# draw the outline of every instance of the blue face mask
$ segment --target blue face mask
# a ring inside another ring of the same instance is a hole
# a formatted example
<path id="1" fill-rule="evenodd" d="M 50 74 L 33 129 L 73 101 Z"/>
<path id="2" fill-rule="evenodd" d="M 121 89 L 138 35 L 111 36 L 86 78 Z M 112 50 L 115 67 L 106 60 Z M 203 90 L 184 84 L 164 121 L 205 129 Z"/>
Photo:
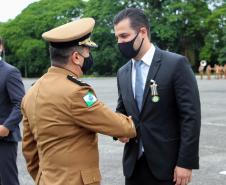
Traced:
<path id="1" fill-rule="evenodd" d="M 142 41 L 138 49 L 136 51 L 133 46 L 136 39 L 139 33 L 139 31 L 136 36 L 131 41 L 122 43 L 118 43 L 118 46 L 121 53 L 125 58 L 130 59 L 131 59 L 137 56 L 142 46 L 144 39 Z"/>

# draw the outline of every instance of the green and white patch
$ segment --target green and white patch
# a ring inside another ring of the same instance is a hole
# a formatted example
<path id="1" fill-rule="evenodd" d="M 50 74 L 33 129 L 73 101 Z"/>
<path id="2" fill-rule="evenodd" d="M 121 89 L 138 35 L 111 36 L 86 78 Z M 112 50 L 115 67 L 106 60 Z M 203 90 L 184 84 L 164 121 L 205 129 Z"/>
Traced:
<path id="1" fill-rule="evenodd" d="M 93 93 L 92 92 L 88 92 L 83 98 L 87 106 L 90 107 L 97 101 L 97 99 Z"/>

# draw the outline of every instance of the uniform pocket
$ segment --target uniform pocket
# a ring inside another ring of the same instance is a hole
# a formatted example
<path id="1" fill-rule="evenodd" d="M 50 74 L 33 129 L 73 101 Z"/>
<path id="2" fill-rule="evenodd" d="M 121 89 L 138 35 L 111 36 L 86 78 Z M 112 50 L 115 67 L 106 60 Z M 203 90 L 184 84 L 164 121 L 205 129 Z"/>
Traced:
<path id="1" fill-rule="evenodd" d="M 81 170 L 81 174 L 83 182 L 85 185 L 92 184 L 94 183 L 98 185 L 99 183 L 97 182 L 100 182 L 101 178 L 100 172 L 98 168 L 93 168 L 89 169 Z"/>

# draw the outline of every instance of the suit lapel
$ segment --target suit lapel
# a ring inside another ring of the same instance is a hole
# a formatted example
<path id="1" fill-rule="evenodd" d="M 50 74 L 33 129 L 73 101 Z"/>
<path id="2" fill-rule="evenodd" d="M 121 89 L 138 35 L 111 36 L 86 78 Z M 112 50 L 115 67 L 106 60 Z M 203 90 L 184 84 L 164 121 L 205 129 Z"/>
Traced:
<path id="1" fill-rule="evenodd" d="M 130 61 L 130 62 L 127 69 L 125 76 L 125 83 L 124 87 L 128 88 L 126 90 L 128 97 L 129 101 L 130 99 L 131 104 L 130 107 L 131 105 L 134 111 L 135 109 L 135 114 L 138 115 L 139 115 L 139 111 L 136 103 L 134 97 L 132 86 L 132 61 Z"/>
<path id="2" fill-rule="evenodd" d="M 146 100 L 150 87 L 150 80 L 155 78 L 156 75 L 158 71 L 161 64 L 161 60 L 160 56 L 161 52 L 158 48 L 156 48 L 154 56 L 149 70 L 146 82 L 143 98 L 143 100 L 141 112 L 142 113 Z"/>

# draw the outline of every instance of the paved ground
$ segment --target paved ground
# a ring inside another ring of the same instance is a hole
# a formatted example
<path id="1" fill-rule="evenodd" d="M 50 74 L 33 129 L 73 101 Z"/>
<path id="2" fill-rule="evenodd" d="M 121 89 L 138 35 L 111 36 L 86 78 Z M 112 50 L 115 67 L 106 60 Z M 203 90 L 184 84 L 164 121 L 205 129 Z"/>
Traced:
<path id="1" fill-rule="evenodd" d="M 226 95 L 226 80 L 198 80 L 202 106 L 202 123 L 200 149 L 200 170 L 193 172 L 193 181 L 190 185 L 226 185 L 226 175 L 221 175 L 220 172 L 226 171 Z M 111 138 L 106 136 L 100 135 L 99 139 L 100 143 L 99 145 L 100 153 L 100 165 L 103 178 L 102 185 L 124 185 L 124 179 L 122 173 L 121 160 L 123 145 L 117 142 L 113 142 Z M 86 82 L 91 84 L 96 90 L 98 97 L 114 110 L 116 105 L 117 95 L 116 82 L 116 78 L 98 78 L 96 79 L 84 79 Z M 18 165 L 19 167 L 19 173 L 21 185 L 34 185 L 26 170 L 25 164 L 21 152 L 21 145 L 19 151 Z M 31 83 L 35 81 L 35 79 L 23 79 L 27 90 L 29 88 Z"/>

